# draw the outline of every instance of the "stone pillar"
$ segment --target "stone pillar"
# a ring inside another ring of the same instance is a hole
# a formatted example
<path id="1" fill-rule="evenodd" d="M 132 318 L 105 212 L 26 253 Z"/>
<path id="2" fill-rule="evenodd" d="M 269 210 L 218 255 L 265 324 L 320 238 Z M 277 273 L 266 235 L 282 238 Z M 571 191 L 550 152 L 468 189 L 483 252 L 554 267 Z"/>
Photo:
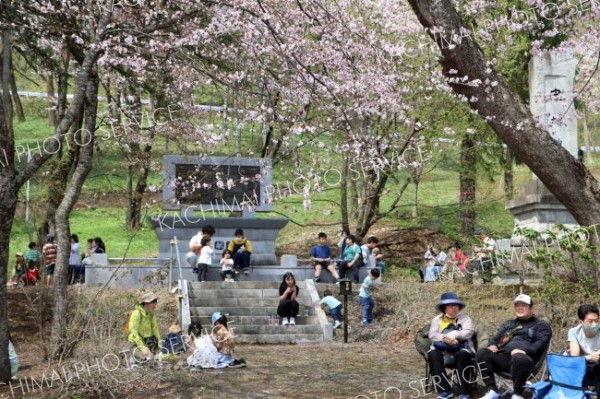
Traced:
<path id="1" fill-rule="evenodd" d="M 574 156 L 578 157 L 577 121 L 573 98 L 573 91 L 575 71 L 577 62 L 570 51 L 551 51 L 542 55 L 534 56 L 529 63 L 529 74 L 530 108 L 532 113 L 539 121 L 546 131 Z M 527 228 L 542 232 L 550 230 L 557 222 L 575 228 L 577 224 L 570 213 L 534 175 L 533 181 L 522 186 L 519 198 L 507 202 L 506 208 L 515 216 L 515 227 Z"/>
<path id="2" fill-rule="evenodd" d="M 574 79 L 576 70 L 577 61 L 573 56 L 571 51 L 553 51 L 540 56 L 534 56 L 529 62 L 529 76 L 530 108 L 533 115 L 538 118 L 542 126 L 566 149 L 576 158 L 578 154 L 577 120 L 573 98 Z"/>

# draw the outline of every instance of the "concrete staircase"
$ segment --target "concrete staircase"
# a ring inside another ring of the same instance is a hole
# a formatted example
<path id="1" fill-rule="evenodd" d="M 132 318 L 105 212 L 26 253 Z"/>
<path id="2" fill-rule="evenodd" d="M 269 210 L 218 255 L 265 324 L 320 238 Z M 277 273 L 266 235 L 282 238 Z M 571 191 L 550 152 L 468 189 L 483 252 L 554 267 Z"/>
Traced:
<path id="1" fill-rule="evenodd" d="M 328 341 L 332 340 L 332 326 L 328 321 L 325 314 L 318 305 L 319 298 L 313 280 L 296 281 L 300 291 L 298 299 L 300 310 L 295 326 L 270 325 L 270 318 L 277 315 L 279 281 L 252 281 L 218 282 L 213 281 L 188 283 L 190 322 L 200 322 L 205 329 L 210 330 L 211 324 L 211 316 L 213 312 L 220 311 L 227 316 L 229 326 L 236 336 L 236 343 L 267 343 L 271 344 L 294 343 L 310 343 Z"/>

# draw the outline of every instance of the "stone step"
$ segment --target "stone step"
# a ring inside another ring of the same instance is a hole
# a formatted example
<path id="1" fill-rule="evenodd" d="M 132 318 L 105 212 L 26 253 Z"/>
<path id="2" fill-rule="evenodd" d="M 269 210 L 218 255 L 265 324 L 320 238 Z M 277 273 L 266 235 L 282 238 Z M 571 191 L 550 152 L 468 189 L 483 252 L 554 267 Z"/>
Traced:
<path id="1" fill-rule="evenodd" d="M 279 292 L 278 289 L 257 289 L 237 288 L 215 289 L 205 289 L 202 288 L 198 289 L 194 289 L 190 291 L 190 296 L 195 299 L 206 298 L 270 298 L 277 297 Z M 300 291 L 301 295 L 302 291 Z"/>
<path id="2" fill-rule="evenodd" d="M 320 326 L 314 325 L 304 325 L 296 324 L 295 326 L 279 325 L 269 326 L 271 325 L 237 325 L 228 323 L 228 328 L 236 335 L 269 335 L 278 334 L 282 335 L 309 334 L 317 334 L 322 333 Z"/>
<path id="3" fill-rule="evenodd" d="M 280 281 L 237 281 L 233 282 L 215 281 L 208 281 L 204 282 L 190 281 L 189 286 L 190 290 L 213 289 L 274 289 L 278 290 L 281 283 Z M 301 290 L 306 287 L 306 282 L 298 279 L 296 283 Z"/>
<path id="4" fill-rule="evenodd" d="M 190 300 L 190 305 L 197 307 L 245 307 L 277 307 L 280 302 L 278 297 L 270 298 L 198 298 L 192 297 Z M 310 297 L 298 297 L 297 302 L 302 306 L 309 306 L 312 304 Z"/>
<path id="5" fill-rule="evenodd" d="M 253 344 L 295 344 L 316 343 L 323 342 L 323 333 L 319 334 L 249 334 L 251 335 L 243 334 L 236 337 L 236 343 Z"/>
<path id="6" fill-rule="evenodd" d="M 238 316 L 228 315 L 228 322 L 233 324 L 237 326 L 242 325 L 269 325 L 270 321 L 270 316 Z M 299 316 L 295 318 L 298 325 L 312 325 L 310 324 L 318 325 L 318 319 L 314 316 Z M 192 316 L 191 320 L 194 322 L 200 322 L 203 327 L 211 326 L 211 316 Z"/>
<path id="7" fill-rule="evenodd" d="M 233 307 L 211 306 L 205 307 L 190 307 L 192 317 L 197 316 L 206 316 L 210 317 L 215 312 L 220 312 L 229 316 L 268 316 L 277 314 L 277 307 Z M 300 314 L 305 315 L 307 311 L 310 316 L 315 315 L 315 309 L 311 306 L 300 306 Z"/>

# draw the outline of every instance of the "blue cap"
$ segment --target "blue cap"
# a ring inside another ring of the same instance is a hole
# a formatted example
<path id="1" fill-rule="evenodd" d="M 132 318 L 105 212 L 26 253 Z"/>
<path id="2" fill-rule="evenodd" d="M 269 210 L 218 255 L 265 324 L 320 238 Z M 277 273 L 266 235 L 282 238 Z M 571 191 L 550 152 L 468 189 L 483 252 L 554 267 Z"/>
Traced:
<path id="1" fill-rule="evenodd" d="M 222 316 L 221 312 L 215 312 L 212 315 L 211 320 L 213 327 L 215 324 Z"/>
<path id="2" fill-rule="evenodd" d="M 460 300 L 457 294 L 453 292 L 446 292 L 441 295 L 441 298 L 439 302 L 436 306 L 436 309 L 440 312 L 442 312 L 442 308 L 446 305 L 454 304 L 458 305 L 460 310 L 461 310 L 466 306 L 462 300 Z"/>

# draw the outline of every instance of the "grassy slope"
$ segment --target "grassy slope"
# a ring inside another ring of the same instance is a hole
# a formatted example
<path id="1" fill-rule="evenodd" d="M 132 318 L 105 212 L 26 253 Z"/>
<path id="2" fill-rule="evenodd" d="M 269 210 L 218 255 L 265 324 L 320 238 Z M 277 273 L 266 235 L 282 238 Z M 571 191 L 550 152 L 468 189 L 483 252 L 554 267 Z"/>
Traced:
<path id="1" fill-rule="evenodd" d="M 126 170 L 123 160 L 123 155 L 117 143 L 108 139 L 100 143 L 100 151 L 96 153 L 93 169 L 84 186 L 83 202 L 91 209 L 78 209 L 73 212 L 71 230 L 79 235 L 82 241 L 92 236 L 101 236 L 107 244 L 110 257 L 124 256 L 131 234 L 124 228 L 126 211 L 115 202 L 115 193 L 122 192 L 126 185 Z M 426 166 L 419 189 L 419 217 L 415 220 L 411 216 L 415 185 L 410 185 L 400 202 L 402 209 L 389 220 L 400 227 L 424 226 L 438 229 L 451 236 L 457 236 L 459 224 L 458 211 L 458 175 L 455 171 L 456 159 L 449 158 L 431 170 L 433 162 Z M 280 241 L 288 241 L 297 235 L 298 225 L 310 230 L 318 229 L 315 225 L 339 224 L 340 219 L 338 187 L 334 186 L 329 189 L 314 195 L 311 211 L 304 212 L 302 203 L 303 199 L 299 194 L 275 201 L 273 215 L 284 215 L 292 220 L 280 235 Z M 500 174 L 490 178 L 481 173 L 478 190 L 478 225 L 485 227 L 497 237 L 509 236 L 513 225 L 512 216 L 505 209 Z M 43 186 L 44 176 L 50 168 L 46 166 L 31 180 L 32 216 L 30 223 L 25 223 L 22 210 L 18 213 L 15 223 L 11 248 L 11 260 L 16 251 L 24 250 L 28 241 L 34 236 L 35 228 L 43 217 L 45 192 Z M 24 123 L 15 122 L 15 134 L 17 145 L 34 147 L 53 133 L 45 121 L 45 102 L 33 99 L 24 99 L 28 120 Z M 156 256 L 158 246 L 154 233 L 147 227 L 134 236 L 127 253 L 128 257 Z M 149 176 L 149 184 L 159 186 L 161 182 L 162 155 L 172 151 L 166 151 L 164 144 L 159 142 L 155 147 L 154 157 L 158 166 Z M 274 181 L 285 187 L 293 182 L 292 165 L 283 163 L 274 169 Z M 525 167 L 517 167 L 515 186 L 529 178 L 529 173 Z M 244 136 L 245 149 L 249 144 L 256 148 L 258 138 L 255 131 Z M 394 190 L 390 189 L 390 194 L 382 198 L 382 208 L 386 207 L 394 198 Z M 456 157 L 458 149 L 455 145 L 440 150 Z M 156 204 L 148 208 L 148 214 L 156 214 L 161 211 Z M 234 148 L 234 139 L 231 138 L 227 148 Z M 398 173 L 401 182 L 403 173 Z M 24 189 L 20 196 L 24 199 Z"/>

